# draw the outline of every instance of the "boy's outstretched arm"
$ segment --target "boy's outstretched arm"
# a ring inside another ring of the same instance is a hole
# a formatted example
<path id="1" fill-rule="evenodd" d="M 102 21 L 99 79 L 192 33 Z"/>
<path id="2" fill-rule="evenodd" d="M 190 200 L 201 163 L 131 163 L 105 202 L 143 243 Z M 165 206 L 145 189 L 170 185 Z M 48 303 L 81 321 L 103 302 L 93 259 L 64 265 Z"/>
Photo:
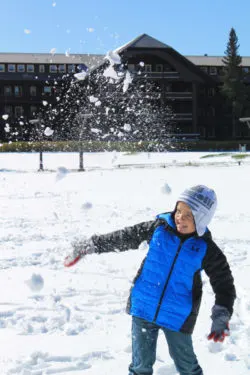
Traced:
<path id="1" fill-rule="evenodd" d="M 155 229 L 158 224 L 159 226 L 159 220 L 154 220 L 152 221 L 144 222 L 119 230 L 107 234 L 99 235 L 94 235 L 87 239 L 86 238 L 75 240 L 73 244 L 73 250 L 71 254 L 66 257 L 64 264 L 66 267 L 72 266 L 78 262 L 82 257 L 88 254 L 95 253 L 99 253 L 117 251 L 125 251 L 131 249 L 137 249 L 142 242 L 145 241 L 149 242 Z"/>
<path id="2" fill-rule="evenodd" d="M 234 280 L 226 257 L 215 243 L 212 241 L 209 243 L 208 254 L 204 260 L 204 269 L 208 276 L 215 295 L 215 303 L 212 309 L 212 324 L 211 331 L 208 338 L 214 340 L 215 342 L 220 341 L 222 342 L 229 333 L 229 321 L 233 312 L 233 307 L 236 296 L 236 292 L 234 284 Z"/>

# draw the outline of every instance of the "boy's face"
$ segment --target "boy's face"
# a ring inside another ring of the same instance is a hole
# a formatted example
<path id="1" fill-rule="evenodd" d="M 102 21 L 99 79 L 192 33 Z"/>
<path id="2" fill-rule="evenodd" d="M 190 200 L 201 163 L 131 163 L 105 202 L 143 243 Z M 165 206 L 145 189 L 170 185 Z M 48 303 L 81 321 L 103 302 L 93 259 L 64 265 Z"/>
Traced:
<path id="1" fill-rule="evenodd" d="M 182 202 L 178 202 L 176 209 L 175 215 L 174 216 L 176 227 L 178 232 L 182 234 L 189 234 L 194 233 L 196 229 L 193 215 L 191 209 L 186 203 Z"/>

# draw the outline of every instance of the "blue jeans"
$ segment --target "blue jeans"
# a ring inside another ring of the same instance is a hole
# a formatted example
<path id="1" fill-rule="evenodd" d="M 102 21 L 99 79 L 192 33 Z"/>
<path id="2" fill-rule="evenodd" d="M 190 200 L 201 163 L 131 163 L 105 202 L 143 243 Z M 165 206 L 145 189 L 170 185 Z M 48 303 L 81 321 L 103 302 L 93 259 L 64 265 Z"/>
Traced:
<path id="1" fill-rule="evenodd" d="M 129 367 L 129 375 L 153 375 L 153 368 L 156 358 L 156 348 L 159 329 L 163 331 L 167 341 L 170 355 L 174 362 L 177 370 L 182 375 L 203 375 L 202 369 L 199 365 L 193 349 L 192 338 L 190 334 L 172 331 L 166 328 L 160 327 L 155 324 L 136 317 L 132 317 L 132 362 Z"/>

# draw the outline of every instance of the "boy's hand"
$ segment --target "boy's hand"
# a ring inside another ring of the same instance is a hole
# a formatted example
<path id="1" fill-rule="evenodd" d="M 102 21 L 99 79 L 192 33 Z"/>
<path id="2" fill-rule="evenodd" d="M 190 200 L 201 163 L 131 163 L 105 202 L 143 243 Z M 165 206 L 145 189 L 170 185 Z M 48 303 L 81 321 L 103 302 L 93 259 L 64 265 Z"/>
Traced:
<path id="1" fill-rule="evenodd" d="M 83 257 L 88 254 L 95 252 L 95 247 L 91 239 L 89 240 L 84 239 L 79 241 L 80 240 L 75 241 L 72 245 L 73 246 L 73 250 L 71 254 L 66 257 L 64 261 L 64 266 L 66 267 L 70 267 L 74 265 Z"/>
<path id="2" fill-rule="evenodd" d="M 230 335 L 229 325 L 227 325 L 227 327 L 223 330 L 212 331 L 208 336 L 208 340 L 213 340 L 215 342 L 223 342 L 225 338 L 225 337 Z"/>
<path id="3" fill-rule="evenodd" d="M 215 305 L 212 309 L 212 315 L 211 317 L 213 321 L 211 329 L 211 332 L 208 336 L 208 340 L 212 340 L 215 342 L 223 342 L 226 336 L 229 336 L 230 333 L 229 328 L 229 324 L 230 314 L 226 307 L 218 305 Z"/>

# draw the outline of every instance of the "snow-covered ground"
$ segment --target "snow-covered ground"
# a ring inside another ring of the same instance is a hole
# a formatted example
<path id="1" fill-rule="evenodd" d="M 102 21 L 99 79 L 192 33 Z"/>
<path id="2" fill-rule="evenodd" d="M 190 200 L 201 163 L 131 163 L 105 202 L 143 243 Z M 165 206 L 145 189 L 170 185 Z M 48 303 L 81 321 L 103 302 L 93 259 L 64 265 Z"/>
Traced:
<path id="1" fill-rule="evenodd" d="M 235 312 L 231 322 L 231 336 L 222 344 L 209 342 L 206 337 L 211 327 L 210 311 L 214 301 L 214 297 L 206 275 L 204 275 L 204 292 L 201 310 L 194 334 L 194 345 L 205 375 L 246 375 L 250 373 L 250 205 L 250 165 L 246 158 L 240 165 L 229 155 L 201 159 L 206 153 L 187 153 L 131 154 L 108 153 L 84 155 L 85 172 L 78 172 L 78 154 L 44 153 L 44 172 L 38 172 L 38 154 L 0 154 L 0 191 L 1 213 L 0 250 L 0 282 L 1 286 L 0 303 L 0 374 L 39 375 L 51 374 L 126 375 L 131 356 L 130 324 L 132 319 L 125 313 L 125 306 L 132 280 L 147 250 L 143 243 L 138 250 L 100 255 L 90 255 L 69 270 L 63 267 L 64 256 L 71 251 L 71 243 L 75 237 L 108 232 L 135 223 L 152 219 L 158 213 L 173 209 L 177 197 L 185 187 L 200 183 L 208 185 L 216 190 L 219 203 L 215 217 L 210 226 L 215 240 L 228 257 L 235 280 L 238 295 L 235 305 Z M 176 371 L 170 358 L 164 338 L 160 334 L 155 369 L 156 375 L 175 375 Z M 135 163 L 137 168 L 129 167 Z"/>

